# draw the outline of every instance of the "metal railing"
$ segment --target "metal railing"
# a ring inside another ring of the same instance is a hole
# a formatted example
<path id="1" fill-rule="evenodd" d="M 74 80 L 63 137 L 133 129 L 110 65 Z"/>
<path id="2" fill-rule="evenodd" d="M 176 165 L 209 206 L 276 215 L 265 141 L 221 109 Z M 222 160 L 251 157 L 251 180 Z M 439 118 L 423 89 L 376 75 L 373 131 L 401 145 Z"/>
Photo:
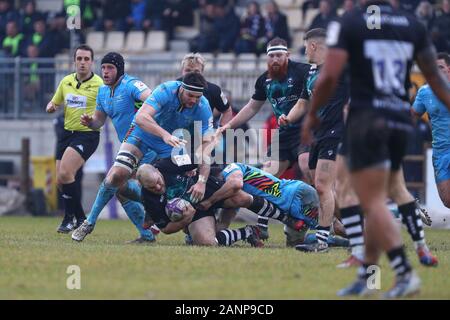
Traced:
<path id="1" fill-rule="evenodd" d="M 45 117 L 45 106 L 51 99 L 61 79 L 74 70 L 72 61 L 68 58 L 41 58 L 35 59 L 16 57 L 18 58 L 0 58 L 0 118 L 18 119 L 41 118 Z M 251 97 L 257 77 L 263 72 L 264 64 L 257 61 L 247 61 L 255 64 L 255 68 L 248 70 L 235 70 L 236 60 L 230 60 L 231 66 L 230 70 L 218 70 L 213 67 L 221 62 L 216 59 L 212 68 L 207 69 L 205 75 L 208 80 L 217 84 L 231 93 L 235 105 L 242 105 Z M 167 58 L 162 59 L 134 57 L 126 58 L 126 73 L 139 78 L 152 89 L 162 82 L 174 79 L 180 76 L 180 60 Z M 99 73 L 99 63 L 96 63 L 94 72 Z"/>

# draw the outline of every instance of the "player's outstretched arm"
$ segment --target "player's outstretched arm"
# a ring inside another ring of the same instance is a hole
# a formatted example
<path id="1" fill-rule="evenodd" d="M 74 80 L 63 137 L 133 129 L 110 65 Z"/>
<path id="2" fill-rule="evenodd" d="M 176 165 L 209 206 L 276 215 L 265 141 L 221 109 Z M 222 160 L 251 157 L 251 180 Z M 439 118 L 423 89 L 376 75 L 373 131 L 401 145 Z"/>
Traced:
<path id="1" fill-rule="evenodd" d="M 239 112 L 231 121 L 227 123 L 222 127 L 217 130 L 221 132 L 222 132 L 226 130 L 227 129 L 232 129 L 238 127 L 243 124 L 247 122 L 255 116 L 257 112 L 261 109 L 264 104 L 265 101 L 262 101 L 251 99 L 250 100 Z"/>
<path id="2" fill-rule="evenodd" d="M 228 123 L 232 120 L 233 116 L 233 114 L 231 106 L 221 114 L 220 123 L 221 127 L 222 126 Z"/>
<path id="3" fill-rule="evenodd" d="M 307 109 L 307 105 L 308 101 L 303 99 L 299 99 L 287 115 L 282 114 L 279 118 L 278 124 L 281 126 L 285 126 L 291 123 L 294 123 L 298 121 L 301 117 L 303 115 L 308 111 Z"/>
<path id="4" fill-rule="evenodd" d="M 434 47 L 427 47 L 427 48 L 418 53 L 416 59 L 418 65 L 424 76 L 431 88 L 434 93 L 447 107 L 450 111 L 450 88 L 447 82 L 439 71 L 436 64 L 436 53 Z"/>
<path id="5" fill-rule="evenodd" d="M 94 130 L 101 128 L 104 124 L 106 120 L 106 115 L 103 111 L 96 110 L 93 116 L 89 116 L 91 115 L 85 113 L 85 114 L 81 115 L 80 120 L 80 122 L 82 125 Z"/>

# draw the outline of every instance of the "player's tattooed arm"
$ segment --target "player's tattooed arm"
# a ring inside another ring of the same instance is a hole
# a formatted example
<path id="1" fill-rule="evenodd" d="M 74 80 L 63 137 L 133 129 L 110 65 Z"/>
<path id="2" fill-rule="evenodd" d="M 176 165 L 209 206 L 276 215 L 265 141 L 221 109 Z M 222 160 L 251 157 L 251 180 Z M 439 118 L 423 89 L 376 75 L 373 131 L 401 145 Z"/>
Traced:
<path id="1" fill-rule="evenodd" d="M 431 46 L 424 49 L 417 54 L 416 59 L 418 65 L 428 83 L 436 95 L 447 107 L 450 111 L 450 88 L 447 82 L 439 71 L 436 64 L 436 53 L 434 47 Z"/>

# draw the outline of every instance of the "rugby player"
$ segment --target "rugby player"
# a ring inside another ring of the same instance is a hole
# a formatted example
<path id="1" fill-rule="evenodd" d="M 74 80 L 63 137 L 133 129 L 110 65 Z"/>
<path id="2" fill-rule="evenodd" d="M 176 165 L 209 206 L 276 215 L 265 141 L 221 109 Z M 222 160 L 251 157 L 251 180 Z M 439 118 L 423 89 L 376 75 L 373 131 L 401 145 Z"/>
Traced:
<path id="1" fill-rule="evenodd" d="M 136 78 L 125 73 L 125 62 L 122 56 L 118 53 L 114 52 L 109 52 L 102 58 L 101 63 L 102 76 L 104 83 L 100 88 L 98 93 L 96 110 L 93 116 L 88 114 L 83 114 L 80 120 L 82 125 L 94 130 L 100 129 L 104 124 L 108 116 L 110 117 L 117 134 L 119 141 L 122 142 L 131 124 L 135 113 L 138 109 L 151 93 L 151 91 L 143 82 Z M 116 195 L 128 217 L 139 231 L 140 237 L 130 243 L 149 243 L 155 240 L 153 233 L 143 228 L 145 213 L 140 203 L 129 199 L 119 192 Z M 152 150 L 141 159 L 141 163 L 148 163 L 154 160 L 156 155 Z M 95 225 L 98 217 L 90 214 L 87 220 L 89 224 Z M 134 183 L 130 179 L 128 184 Z"/>
<path id="2" fill-rule="evenodd" d="M 338 295 L 366 295 L 376 292 L 368 283 L 370 275 L 369 267 L 377 264 L 381 253 L 385 251 L 396 276 L 394 286 L 384 294 L 384 298 L 397 298 L 417 293 L 422 285 L 420 279 L 413 270 L 406 256 L 400 233 L 386 204 L 388 189 L 395 175 L 399 173 L 401 162 L 405 152 L 408 134 L 412 129 L 409 100 L 407 86 L 412 62 L 416 60 L 422 72 L 439 99 L 450 109 L 450 100 L 449 87 L 436 68 L 436 54 L 424 27 L 415 17 L 392 7 L 388 1 L 363 1 L 365 5 L 344 15 L 340 21 L 332 21 L 328 27 L 327 35 L 328 53 L 315 87 L 317 94 L 312 97 L 311 108 L 306 117 L 303 130 L 307 132 L 319 123 L 317 112 L 320 107 L 326 103 L 336 87 L 342 72 L 347 63 L 350 69 L 351 85 L 351 100 L 344 141 L 347 145 L 346 154 L 352 183 L 366 217 L 365 222 L 365 252 L 364 263 L 359 269 L 357 279 L 350 286 L 339 291 Z M 379 10 L 379 18 L 374 21 L 369 9 L 369 5 L 376 5 Z"/>

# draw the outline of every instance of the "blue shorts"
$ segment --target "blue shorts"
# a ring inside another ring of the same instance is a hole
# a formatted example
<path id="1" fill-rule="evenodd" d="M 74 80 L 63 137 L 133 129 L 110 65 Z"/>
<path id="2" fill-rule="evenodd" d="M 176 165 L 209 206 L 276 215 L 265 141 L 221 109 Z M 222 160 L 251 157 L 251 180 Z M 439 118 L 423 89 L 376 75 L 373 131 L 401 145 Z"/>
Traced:
<path id="1" fill-rule="evenodd" d="M 433 157 L 432 158 L 435 175 L 435 179 L 436 183 L 439 183 L 443 181 L 448 180 L 450 179 L 450 153 L 441 154 L 438 156 L 433 153 Z"/>
<path id="2" fill-rule="evenodd" d="M 318 209 L 320 205 L 319 198 L 316 190 L 311 186 L 303 182 L 299 181 L 300 183 L 293 201 L 290 208 L 289 214 L 295 218 L 302 220 L 311 228 L 315 228 L 318 223 Z"/>
<path id="3" fill-rule="evenodd" d="M 143 158 L 140 160 L 139 165 L 144 164 L 150 164 L 154 162 L 157 158 L 157 154 L 153 150 L 149 150 L 148 152 L 144 154 Z"/>
<path id="4" fill-rule="evenodd" d="M 151 147 L 143 138 L 144 133 L 142 129 L 133 124 L 132 124 L 123 142 L 128 143 L 135 146 L 141 151 L 145 158 L 147 154 L 153 152 L 156 158 L 157 156 L 161 158 L 166 158 L 171 156 L 172 147 L 164 143 L 163 141 L 154 144 L 153 143 Z"/>

